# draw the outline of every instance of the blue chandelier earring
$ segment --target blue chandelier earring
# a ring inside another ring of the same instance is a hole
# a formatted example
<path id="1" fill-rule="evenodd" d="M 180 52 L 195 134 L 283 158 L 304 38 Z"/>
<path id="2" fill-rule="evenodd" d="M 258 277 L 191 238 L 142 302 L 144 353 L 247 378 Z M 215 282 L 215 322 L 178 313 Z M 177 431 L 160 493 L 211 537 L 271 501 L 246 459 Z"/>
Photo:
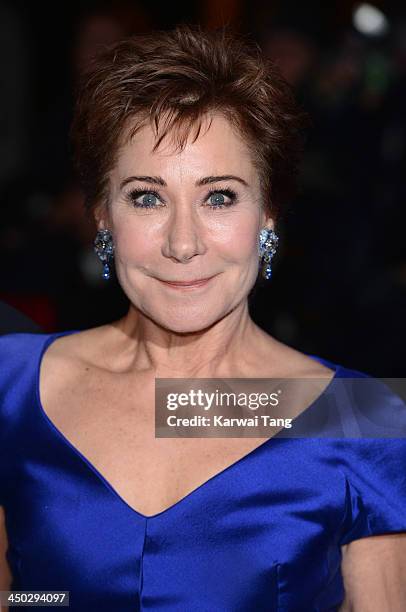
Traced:
<path id="1" fill-rule="evenodd" d="M 276 252 L 277 246 L 279 239 L 276 233 L 272 229 L 268 228 L 263 228 L 259 234 L 258 251 L 260 258 L 260 265 L 262 265 L 262 275 L 266 280 L 270 279 L 272 274 L 271 263 L 272 258 Z"/>
<path id="2" fill-rule="evenodd" d="M 114 256 L 114 247 L 113 238 L 110 230 L 106 229 L 101 229 L 97 231 L 96 237 L 94 241 L 94 249 L 97 255 L 103 264 L 103 277 L 106 281 L 110 278 L 110 263 Z"/>

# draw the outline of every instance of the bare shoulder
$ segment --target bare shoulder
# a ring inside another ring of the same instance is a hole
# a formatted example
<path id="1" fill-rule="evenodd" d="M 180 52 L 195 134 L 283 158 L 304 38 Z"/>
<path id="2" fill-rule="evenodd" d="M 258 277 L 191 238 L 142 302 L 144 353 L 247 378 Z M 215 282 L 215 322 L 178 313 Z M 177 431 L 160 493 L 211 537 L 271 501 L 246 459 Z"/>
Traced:
<path id="1" fill-rule="evenodd" d="M 52 403 L 52 398 L 58 398 L 58 403 L 62 404 L 61 400 L 64 396 L 66 391 L 83 387 L 87 388 L 91 384 L 97 385 L 106 372 L 111 372 L 111 355 L 115 354 L 114 345 L 120 335 L 111 323 L 101 326 L 58 337 L 52 341 L 43 354 L 40 367 L 40 395 L 45 402 Z"/>
<path id="2" fill-rule="evenodd" d="M 48 347 L 44 354 L 42 366 L 51 364 L 61 366 L 86 365 L 97 367 L 102 367 L 105 362 L 107 354 L 111 351 L 111 347 L 119 333 L 113 323 L 104 325 L 80 331 L 70 334 L 58 337 Z"/>
<path id="3" fill-rule="evenodd" d="M 289 361 L 292 365 L 294 375 L 305 378 L 307 377 L 312 378 L 330 378 L 336 371 L 301 352 L 285 345 Z"/>
<path id="4" fill-rule="evenodd" d="M 334 370 L 302 352 L 274 338 L 264 331 L 263 344 L 260 354 L 263 369 L 268 368 L 270 363 L 274 369 L 274 377 L 321 378 L 329 379 L 334 376 L 335 370 Z"/>

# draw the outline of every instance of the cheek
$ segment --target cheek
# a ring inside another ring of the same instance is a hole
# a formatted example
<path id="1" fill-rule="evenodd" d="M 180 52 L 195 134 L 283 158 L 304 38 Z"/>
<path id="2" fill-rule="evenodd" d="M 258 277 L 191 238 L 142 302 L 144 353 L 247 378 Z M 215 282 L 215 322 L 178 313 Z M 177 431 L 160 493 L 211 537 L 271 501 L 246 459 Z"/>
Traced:
<path id="1" fill-rule="evenodd" d="M 156 252 L 157 247 L 154 243 L 153 236 L 147 232 L 142 230 L 138 224 L 127 222 L 115 228 L 115 257 L 124 263 L 138 262 L 139 263 L 147 262 Z"/>
<path id="2" fill-rule="evenodd" d="M 247 215 L 243 217 L 231 219 L 229 223 L 220 224 L 211 235 L 211 244 L 216 246 L 216 249 L 226 257 L 234 261 L 245 261 L 250 257 L 257 254 L 258 226 L 258 219 L 251 215 Z"/>

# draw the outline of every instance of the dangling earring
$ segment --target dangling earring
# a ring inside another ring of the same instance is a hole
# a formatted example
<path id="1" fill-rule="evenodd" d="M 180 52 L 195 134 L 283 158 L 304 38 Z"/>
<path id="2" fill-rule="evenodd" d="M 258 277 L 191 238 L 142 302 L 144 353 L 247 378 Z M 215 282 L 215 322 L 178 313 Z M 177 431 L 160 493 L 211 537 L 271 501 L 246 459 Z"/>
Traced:
<path id="1" fill-rule="evenodd" d="M 259 232 L 258 252 L 262 261 L 261 263 L 262 267 L 262 275 L 266 280 L 270 279 L 272 274 L 271 263 L 272 258 L 276 252 L 278 241 L 279 239 L 276 233 L 272 229 L 264 228 Z"/>
<path id="2" fill-rule="evenodd" d="M 107 280 L 110 278 L 110 270 L 109 265 L 111 260 L 114 256 L 114 247 L 112 235 L 109 229 L 101 229 L 97 231 L 96 237 L 94 241 L 94 249 L 97 255 L 103 264 L 103 278 Z"/>

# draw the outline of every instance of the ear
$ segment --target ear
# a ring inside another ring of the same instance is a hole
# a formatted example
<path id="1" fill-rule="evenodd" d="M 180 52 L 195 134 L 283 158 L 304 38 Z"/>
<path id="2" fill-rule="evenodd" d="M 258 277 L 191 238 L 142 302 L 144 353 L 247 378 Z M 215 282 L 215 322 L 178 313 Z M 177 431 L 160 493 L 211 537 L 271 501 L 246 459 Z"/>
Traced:
<path id="1" fill-rule="evenodd" d="M 267 211 L 262 211 L 261 220 L 261 229 L 266 228 L 275 230 L 275 222 L 273 218 L 269 214 Z"/>
<path id="2" fill-rule="evenodd" d="M 107 209 L 104 203 L 100 203 L 95 207 L 94 212 L 94 217 L 97 229 L 97 230 L 102 229 L 106 229 L 110 226 Z"/>

